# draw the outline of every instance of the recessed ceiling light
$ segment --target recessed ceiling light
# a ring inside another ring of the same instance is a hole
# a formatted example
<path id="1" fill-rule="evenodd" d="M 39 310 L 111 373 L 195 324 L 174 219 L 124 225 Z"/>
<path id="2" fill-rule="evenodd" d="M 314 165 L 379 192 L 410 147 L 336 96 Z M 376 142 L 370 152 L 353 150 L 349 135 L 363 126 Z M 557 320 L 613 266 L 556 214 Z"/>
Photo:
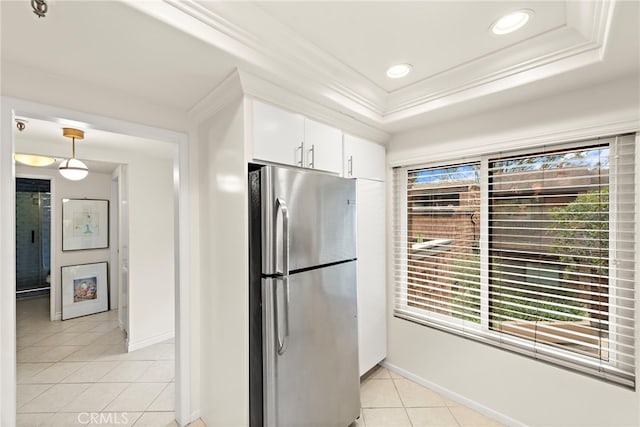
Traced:
<path id="1" fill-rule="evenodd" d="M 13 158 L 18 162 L 29 166 L 42 167 L 50 165 L 55 162 L 55 158 L 48 157 L 35 155 L 23 154 L 16 153 Z"/>
<path id="2" fill-rule="evenodd" d="M 392 66 L 388 69 L 386 73 L 389 78 L 400 78 L 404 77 L 410 73 L 412 69 L 412 65 L 405 63 L 403 64 L 399 64 Z"/>
<path id="3" fill-rule="evenodd" d="M 493 33 L 499 35 L 507 34 L 515 31 L 523 27 L 528 21 L 533 12 L 532 10 L 524 9 L 507 14 L 501 17 L 493 24 L 491 28 Z"/>

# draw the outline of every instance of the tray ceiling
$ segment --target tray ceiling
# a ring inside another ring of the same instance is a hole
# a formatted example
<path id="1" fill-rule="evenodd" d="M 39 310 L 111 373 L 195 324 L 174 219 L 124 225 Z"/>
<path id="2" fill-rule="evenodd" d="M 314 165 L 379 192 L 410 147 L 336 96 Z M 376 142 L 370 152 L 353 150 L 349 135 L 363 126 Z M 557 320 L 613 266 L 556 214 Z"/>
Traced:
<path id="1" fill-rule="evenodd" d="M 278 21 L 352 69 L 364 75 L 368 80 L 387 92 L 405 88 L 415 83 L 448 72 L 462 65 L 493 55 L 515 44 L 525 43 L 534 44 L 531 40 L 549 31 L 557 30 L 567 25 L 565 6 L 563 2 L 510 2 L 507 8 L 503 2 L 477 2 L 353 2 L 349 3 L 335 2 L 265 2 L 257 4 Z M 533 9 L 535 14 L 528 25 L 519 31 L 507 36 L 496 36 L 490 30 L 490 26 L 508 10 Z M 387 68 L 396 63 L 409 63 L 413 65 L 413 72 L 404 79 L 390 79 L 384 74 Z"/>

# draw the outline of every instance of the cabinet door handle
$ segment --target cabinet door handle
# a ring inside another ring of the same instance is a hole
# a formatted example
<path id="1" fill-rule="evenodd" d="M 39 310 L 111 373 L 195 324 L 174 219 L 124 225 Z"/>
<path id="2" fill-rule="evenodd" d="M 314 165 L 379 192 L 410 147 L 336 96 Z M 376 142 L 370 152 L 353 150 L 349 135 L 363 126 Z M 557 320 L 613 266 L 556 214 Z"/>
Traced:
<path id="1" fill-rule="evenodd" d="M 300 159 L 301 160 L 297 161 L 298 166 L 303 167 L 304 151 L 304 143 L 302 140 L 300 144 L 297 148 L 295 152 L 300 151 Z"/>
<path id="2" fill-rule="evenodd" d="M 348 174 L 349 176 L 353 176 L 353 156 L 351 155 L 348 160 Z"/>
<path id="3" fill-rule="evenodd" d="M 308 167 L 313 168 L 315 168 L 315 148 L 313 143 L 309 152 L 311 156 L 311 159 L 308 165 Z"/>

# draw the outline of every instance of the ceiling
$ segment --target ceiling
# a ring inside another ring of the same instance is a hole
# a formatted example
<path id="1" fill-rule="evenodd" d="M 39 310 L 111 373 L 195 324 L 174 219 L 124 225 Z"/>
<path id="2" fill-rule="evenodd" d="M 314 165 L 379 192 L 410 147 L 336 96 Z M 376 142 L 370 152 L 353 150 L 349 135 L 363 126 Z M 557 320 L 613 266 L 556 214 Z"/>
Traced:
<path id="1" fill-rule="evenodd" d="M 182 111 L 191 110 L 237 68 L 253 73 L 289 91 L 385 132 L 399 132 L 413 127 L 470 114 L 613 79 L 623 75 L 640 75 L 640 1 L 558 1 L 294 2 L 134 1 L 77 2 L 51 1 L 47 18 L 37 19 L 27 2 L 1 2 L 2 67 L 27 67 L 78 80 Z M 493 35 L 488 28 L 502 14 L 524 8 L 535 11 L 531 23 L 518 32 L 503 36 Z M 392 80 L 385 76 L 386 67 L 399 61 L 413 64 L 413 73 L 404 79 Z"/>
<path id="2" fill-rule="evenodd" d="M 529 25 L 509 37 L 500 37 L 487 30 L 505 11 L 504 2 L 475 2 L 354 2 L 350 3 L 340 2 L 265 2 L 257 4 L 279 21 L 304 38 L 363 76 L 386 92 L 391 92 L 446 72 L 460 65 L 495 53 L 512 45 L 567 25 L 565 9 L 563 2 L 510 2 L 509 10 L 527 8 L 535 10 L 535 17 Z M 390 66 L 399 63 L 411 63 L 414 71 L 404 79 L 389 79 L 384 72 Z"/>
<path id="3" fill-rule="evenodd" d="M 129 154 L 137 153 L 156 158 L 172 159 L 175 153 L 175 144 L 93 129 L 82 123 L 74 123 L 62 120 L 57 122 L 47 120 L 19 117 L 25 124 L 24 130 L 15 133 L 15 149 L 16 153 L 45 155 L 55 157 L 57 162 L 45 168 L 56 169 L 60 161 L 71 156 L 71 140 L 62 135 L 62 127 L 74 127 L 85 131 L 84 139 L 76 141 L 76 157 L 86 163 L 90 171 L 101 173 L 112 173 L 120 163 L 101 160 L 101 153 L 120 153 L 122 158 Z"/>
<path id="4" fill-rule="evenodd" d="M 118 1 L 50 1 L 49 11 L 45 18 L 38 18 L 31 10 L 30 1 L 1 1 L 2 15 L 1 30 L 3 68 L 14 64 L 42 70 L 49 74 L 66 77 L 120 92 L 158 104 L 186 110 L 233 71 L 235 64 L 232 57 L 214 48 L 141 13 Z"/>

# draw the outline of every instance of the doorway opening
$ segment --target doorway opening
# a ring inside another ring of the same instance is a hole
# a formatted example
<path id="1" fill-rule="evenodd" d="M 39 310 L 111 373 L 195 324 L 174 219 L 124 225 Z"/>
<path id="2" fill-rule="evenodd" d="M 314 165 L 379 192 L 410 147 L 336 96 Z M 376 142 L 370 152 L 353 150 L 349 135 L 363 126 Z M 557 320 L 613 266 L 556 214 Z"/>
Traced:
<path id="1" fill-rule="evenodd" d="M 141 241 L 157 243 L 146 251 L 130 252 L 126 239 L 119 239 L 119 269 L 129 269 L 128 256 L 143 259 L 145 270 L 135 278 L 143 277 L 157 290 L 157 283 L 163 279 L 172 278 L 170 289 L 176 300 L 170 303 L 172 312 L 175 306 L 175 322 L 166 333 L 139 335 L 134 342 L 126 342 L 130 352 L 138 351 L 141 359 L 129 358 L 130 365 L 147 365 L 151 360 L 156 367 L 145 373 L 152 379 L 123 380 L 131 390 L 122 390 L 120 402 L 128 402 L 127 393 L 133 397 L 140 397 L 137 388 L 147 389 L 149 395 L 153 394 L 154 410 L 162 413 L 164 402 L 171 402 L 171 417 L 176 419 L 179 425 L 185 425 L 194 418 L 189 408 L 190 398 L 190 385 L 189 317 L 187 253 L 189 245 L 187 229 L 188 207 L 188 186 L 185 178 L 188 162 L 187 155 L 188 151 L 186 135 L 118 120 L 71 111 L 13 99 L 4 99 L 2 112 L 3 136 L 0 146 L 0 159 L 2 163 L 2 194 L 9 196 L 10 203 L 15 203 L 15 169 L 11 167 L 16 149 L 16 133 L 10 131 L 16 115 L 61 124 L 64 119 L 78 123 L 83 123 L 91 130 L 111 133 L 115 144 L 126 145 L 132 138 L 146 139 L 152 146 L 153 153 L 132 152 L 127 158 L 137 158 L 139 163 L 130 169 L 141 172 L 133 175 L 132 180 L 147 181 L 167 190 L 163 196 L 170 206 L 151 213 L 132 214 L 132 221 L 137 222 L 136 235 Z M 16 415 L 16 347 L 10 343 L 16 343 L 15 288 L 7 286 L 2 293 L 1 303 L 0 332 L 3 342 L 9 343 L 0 365 L 2 381 L 2 421 L 15 425 Z M 3 280 L 15 283 L 15 206 L 2 214 L 2 233 L 8 237 L 0 247 L 5 255 L 1 271 Z M 138 307 L 145 307 L 143 311 L 136 314 L 136 329 L 147 333 L 149 328 L 157 326 L 157 321 L 150 322 L 146 308 L 158 311 L 157 292 L 142 290 L 137 293 L 119 294 L 119 298 L 137 298 Z M 149 179 L 149 171 L 143 166 L 158 158 L 159 152 L 172 154 L 164 160 L 166 178 L 158 181 Z M 134 385 L 135 382 L 151 381 L 157 385 L 165 377 L 170 366 L 175 368 L 173 379 L 164 388 L 151 390 L 147 385 Z M 165 230 L 171 238 L 171 251 L 158 254 L 157 230 Z M 161 192 L 142 190 L 138 187 L 134 191 L 151 199 L 148 203 L 137 204 L 147 209 L 155 209 L 159 206 L 154 198 Z M 75 331 L 61 330 L 85 336 L 85 332 L 100 333 L 94 328 L 90 331 L 80 331 L 89 327 L 89 322 L 85 319 L 77 322 L 78 326 Z M 101 151 L 98 157 L 107 161 L 122 164 L 122 159 L 110 158 L 115 150 Z M 168 227 L 157 223 L 162 213 L 171 212 Z M 65 157 L 69 147 L 64 147 L 64 152 L 52 148 L 49 154 L 58 157 Z M 118 198 L 129 197 L 122 187 L 123 179 L 118 179 Z M 115 362 L 112 357 L 118 357 L 102 350 L 105 362 Z M 146 227 L 153 227 L 148 236 L 139 236 Z M 118 230 L 119 238 L 127 234 L 128 230 L 122 227 Z M 120 277 L 120 290 L 128 281 L 128 277 Z M 161 321 L 167 321 L 169 310 L 164 310 Z M 172 271 L 163 272 L 158 266 L 170 266 Z M 174 355 L 167 358 L 169 346 L 175 349 Z M 113 322 L 119 323 L 117 318 L 109 317 L 110 327 Z M 87 360 L 78 360 L 79 364 L 92 363 Z M 64 385 L 64 378 L 58 388 L 69 388 Z M 67 367 L 72 367 L 73 360 L 69 359 Z M 102 410 L 115 409 L 115 407 L 105 406 Z M 30 408 L 39 413 L 41 408 Z M 105 341 L 101 345 L 113 345 Z M 84 345 L 78 341 L 73 342 L 78 345 Z M 82 356 L 93 356 L 85 352 Z M 154 346 L 153 350 L 144 351 Z M 59 411 L 61 417 L 65 412 Z M 131 323 L 132 332 L 135 326 Z"/>
<path id="2" fill-rule="evenodd" d="M 51 277 L 51 183 L 49 179 L 24 178 L 16 178 L 16 300 L 41 296 L 50 295 Z"/>

